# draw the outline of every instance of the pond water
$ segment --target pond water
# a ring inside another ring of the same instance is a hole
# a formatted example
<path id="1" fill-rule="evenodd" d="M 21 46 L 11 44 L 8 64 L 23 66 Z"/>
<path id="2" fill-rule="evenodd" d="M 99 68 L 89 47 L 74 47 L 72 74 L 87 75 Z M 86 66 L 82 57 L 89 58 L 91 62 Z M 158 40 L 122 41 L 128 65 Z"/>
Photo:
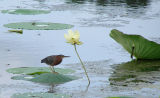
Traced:
<path id="1" fill-rule="evenodd" d="M 117 29 L 125 33 L 132 34 L 137 34 L 141 35 L 150 40 L 160 43 L 159 39 L 160 39 L 159 27 L 160 23 L 160 1 L 158 0 L 99 0 L 16 0 L 12 1 L 8 0 L 0 0 L 0 10 L 23 8 L 36 9 L 40 9 L 49 10 L 52 12 L 48 14 L 32 15 L 20 15 L 8 14 L 0 13 L 0 20 L 1 18 L 0 26 L 1 30 L 0 35 L 0 50 L 1 54 L 0 59 L 0 67 L 1 71 L 0 78 L 1 78 L 0 83 L 0 98 L 8 98 L 14 93 L 20 92 L 20 93 L 32 91 L 36 92 L 40 91 L 43 92 L 47 91 L 48 86 L 41 85 L 37 84 L 32 84 L 28 82 L 20 81 L 14 81 L 10 79 L 11 75 L 4 71 L 9 68 L 16 67 L 24 67 L 35 66 L 33 67 L 48 66 L 40 63 L 41 59 L 49 55 L 56 54 L 62 54 L 71 56 L 70 58 L 64 59 L 62 63 L 59 67 L 67 67 L 75 69 L 77 71 L 76 75 L 79 75 L 85 78 L 64 84 L 55 87 L 56 92 L 71 94 L 74 98 L 81 98 L 81 96 L 88 98 L 104 98 L 104 97 L 117 95 L 118 96 L 124 95 L 131 96 L 135 96 L 145 98 L 148 96 L 150 98 L 154 98 L 160 96 L 160 89 L 156 85 L 160 85 L 159 78 L 155 78 L 156 81 L 148 81 L 154 77 L 148 79 L 147 81 L 155 83 L 138 84 L 138 87 L 133 88 L 134 86 L 123 87 L 119 86 L 114 87 L 110 86 L 110 77 L 115 77 L 114 71 L 122 71 L 121 65 L 117 65 L 119 64 L 131 61 L 130 55 L 117 43 L 108 35 L 112 29 Z M 80 68 L 79 61 L 75 54 L 73 46 L 65 43 L 64 35 L 69 30 L 23 30 L 23 34 L 10 33 L 8 32 L 9 28 L 6 28 L 2 25 L 9 23 L 13 23 L 15 22 L 50 22 L 71 24 L 75 26 L 71 30 L 78 30 L 81 36 L 80 40 L 85 44 L 82 45 L 77 47 L 77 48 L 82 59 L 85 63 L 88 69 L 89 74 L 91 77 L 91 81 L 93 81 L 87 93 L 81 93 L 85 88 L 87 83 L 84 75 Z M 153 73 L 140 73 L 140 77 L 148 76 L 150 74 L 153 76 L 160 71 L 156 70 L 151 70 L 155 72 Z M 115 68 L 116 66 L 120 66 L 120 68 Z M 153 65 L 158 63 L 153 62 Z M 124 84 L 122 83 L 116 83 L 119 84 Z M 25 86 L 26 88 L 22 90 Z"/>

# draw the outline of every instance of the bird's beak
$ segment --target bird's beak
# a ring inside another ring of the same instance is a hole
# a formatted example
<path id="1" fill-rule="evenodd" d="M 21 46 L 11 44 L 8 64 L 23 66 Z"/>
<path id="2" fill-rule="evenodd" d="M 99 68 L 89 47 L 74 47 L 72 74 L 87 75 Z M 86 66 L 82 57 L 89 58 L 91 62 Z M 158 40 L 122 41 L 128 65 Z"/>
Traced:
<path id="1" fill-rule="evenodd" d="M 64 58 L 67 57 L 71 57 L 69 56 L 63 56 Z"/>

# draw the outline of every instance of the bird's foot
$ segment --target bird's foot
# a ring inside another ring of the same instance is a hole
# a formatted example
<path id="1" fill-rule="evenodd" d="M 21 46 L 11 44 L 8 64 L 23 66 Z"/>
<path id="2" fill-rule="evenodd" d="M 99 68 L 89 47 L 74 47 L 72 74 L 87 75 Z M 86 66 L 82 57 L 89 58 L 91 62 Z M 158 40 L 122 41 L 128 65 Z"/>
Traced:
<path id="1" fill-rule="evenodd" d="M 54 74 L 60 74 L 57 72 L 51 72 Z"/>

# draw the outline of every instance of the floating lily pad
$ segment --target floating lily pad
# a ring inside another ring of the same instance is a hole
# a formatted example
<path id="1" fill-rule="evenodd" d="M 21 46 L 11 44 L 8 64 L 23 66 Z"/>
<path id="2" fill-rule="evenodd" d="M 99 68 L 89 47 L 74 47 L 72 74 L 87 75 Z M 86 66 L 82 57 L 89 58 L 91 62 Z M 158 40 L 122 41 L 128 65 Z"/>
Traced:
<path id="1" fill-rule="evenodd" d="M 6 24 L 3 26 L 10 28 L 16 29 L 20 29 L 35 30 L 58 30 L 69 29 L 73 27 L 73 25 L 67 24 L 56 23 L 44 22 L 20 22 L 18 23 L 12 23 Z"/>
<path id="2" fill-rule="evenodd" d="M 61 94 L 47 93 L 26 93 L 20 94 L 22 93 L 19 93 L 12 95 L 11 98 L 71 98 L 69 95 Z"/>
<path id="3" fill-rule="evenodd" d="M 34 79 L 34 76 L 28 75 L 17 75 L 19 76 L 15 76 L 11 77 L 11 79 L 16 80 L 24 80 L 28 81 L 32 79 L 33 77 Z"/>
<path id="4" fill-rule="evenodd" d="M 110 36 L 116 41 L 124 47 L 127 51 L 138 59 L 160 59 L 160 44 L 156 43 L 157 42 L 150 41 L 139 35 L 133 35 L 125 34 L 119 31 L 114 29 L 114 30 L 111 31 Z M 133 49 L 134 46 L 134 51 Z"/>
<path id="5" fill-rule="evenodd" d="M 13 68 L 7 69 L 7 72 L 15 74 L 21 74 L 32 75 L 46 73 L 50 73 L 51 72 L 49 68 L 50 67 L 21 67 L 17 68 Z M 65 69 L 59 68 L 55 68 L 55 71 L 61 74 L 68 74 L 76 72 L 75 71 L 71 69 Z"/>
<path id="6" fill-rule="evenodd" d="M 1 11 L 2 13 L 15 14 L 30 15 L 43 14 L 47 14 L 51 12 L 47 10 L 43 10 L 29 9 L 11 9 L 9 10 L 3 10 Z"/>
<path id="7" fill-rule="evenodd" d="M 59 84 L 71 81 L 77 79 L 77 77 L 73 76 L 59 74 L 47 73 L 43 73 L 45 74 L 38 75 L 34 78 L 29 81 L 40 83 L 53 84 Z"/>

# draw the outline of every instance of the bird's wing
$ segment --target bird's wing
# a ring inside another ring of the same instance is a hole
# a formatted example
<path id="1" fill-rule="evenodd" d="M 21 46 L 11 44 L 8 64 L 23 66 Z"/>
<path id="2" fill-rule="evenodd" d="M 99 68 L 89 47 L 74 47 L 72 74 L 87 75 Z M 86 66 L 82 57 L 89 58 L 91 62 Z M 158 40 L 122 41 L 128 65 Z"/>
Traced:
<path id="1" fill-rule="evenodd" d="M 52 64 L 55 60 L 55 56 L 48 56 L 47 58 L 47 62 L 45 62 L 49 65 L 53 65 Z"/>
<path id="2" fill-rule="evenodd" d="M 52 55 L 50 59 L 53 59 L 51 60 L 53 64 L 57 59 L 57 55 Z"/>

